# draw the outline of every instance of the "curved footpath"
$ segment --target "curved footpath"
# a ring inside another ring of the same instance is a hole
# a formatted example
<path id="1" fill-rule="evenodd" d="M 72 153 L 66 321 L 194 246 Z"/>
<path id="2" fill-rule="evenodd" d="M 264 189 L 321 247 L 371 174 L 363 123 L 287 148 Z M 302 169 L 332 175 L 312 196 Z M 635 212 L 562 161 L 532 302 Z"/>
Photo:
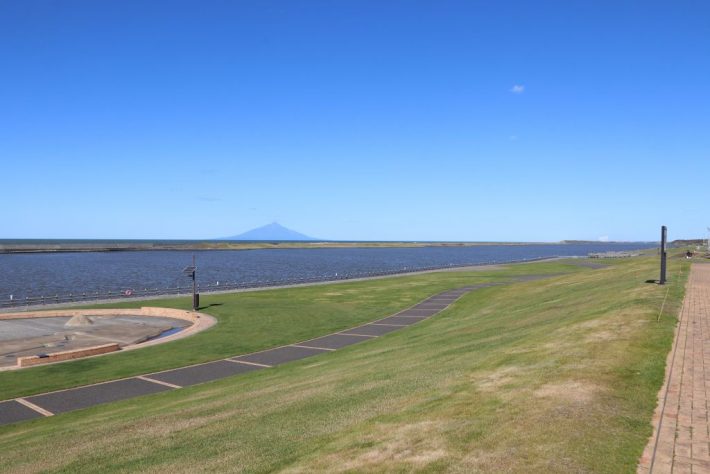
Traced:
<path id="1" fill-rule="evenodd" d="M 263 369 L 331 351 L 381 336 L 414 324 L 441 312 L 463 295 L 475 289 L 492 286 L 499 283 L 488 283 L 459 288 L 434 295 L 417 304 L 394 315 L 366 324 L 318 338 L 263 351 L 185 367 L 90 385 L 9 400 L 0 402 L 0 425 L 53 415 L 102 404 L 202 383 L 256 370 Z"/>

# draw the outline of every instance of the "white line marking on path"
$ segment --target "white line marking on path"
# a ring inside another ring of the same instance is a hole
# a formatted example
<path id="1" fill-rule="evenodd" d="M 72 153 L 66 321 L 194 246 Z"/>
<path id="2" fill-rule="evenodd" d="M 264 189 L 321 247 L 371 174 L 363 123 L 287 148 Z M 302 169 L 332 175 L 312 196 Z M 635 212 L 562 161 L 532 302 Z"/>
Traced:
<path id="1" fill-rule="evenodd" d="M 309 346 L 301 344 L 292 344 L 291 347 L 298 347 L 310 349 L 315 349 L 329 351 L 334 351 L 337 349 L 328 348 L 313 346 Z"/>
<path id="2" fill-rule="evenodd" d="M 138 376 L 135 378 L 139 379 L 157 384 L 162 385 L 173 388 L 182 388 L 182 386 L 181 386 L 167 382 L 162 381 L 155 379 L 150 378 L 146 376 Z"/>
<path id="3" fill-rule="evenodd" d="M 55 414 L 37 405 L 22 398 L 16 398 L 15 400 L 19 403 L 31 409 L 36 412 L 41 414 L 44 416 L 52 416 Z"/>
<path id="4" fill-rule="evenodd" d="M 250 362 L 240 360 L 226 359 L 225 358 L 226 361 L 241 364 L 256 366 L 260 367 L 269 368 L 273 367 L 272 365 Z"/>

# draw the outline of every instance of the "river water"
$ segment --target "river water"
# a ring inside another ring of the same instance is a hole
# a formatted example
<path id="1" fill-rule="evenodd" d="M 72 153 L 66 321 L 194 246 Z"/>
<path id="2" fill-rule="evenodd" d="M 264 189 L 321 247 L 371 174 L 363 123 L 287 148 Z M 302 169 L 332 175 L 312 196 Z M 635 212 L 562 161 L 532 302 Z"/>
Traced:
<path id="1" fill-rule="evenodd" d="M 425 268 L 509 262 L 561 256 L 585 256 L 591 252 L 620 251 L 656 247 L 654 243 L 587 243 L 581 244 L 517 245 L 492 245 L 465 247 L 381 248 L 294 249 L 183 251 L 138 251 L 70 253 L 0 254 L 0 302 L 13 298 L 19 300 L 26 297 L 116 291 L 188 287 L 192 281 L 181 272 L 183 268 L 191 264 L 193 253 L 196 257 L 198 282 L 201 286 L 232 285 L 257 286 L 263 283 L 287 283 L 302 280 L 324 280 L 365 276 L 375 273 L 412 271 Z"/>

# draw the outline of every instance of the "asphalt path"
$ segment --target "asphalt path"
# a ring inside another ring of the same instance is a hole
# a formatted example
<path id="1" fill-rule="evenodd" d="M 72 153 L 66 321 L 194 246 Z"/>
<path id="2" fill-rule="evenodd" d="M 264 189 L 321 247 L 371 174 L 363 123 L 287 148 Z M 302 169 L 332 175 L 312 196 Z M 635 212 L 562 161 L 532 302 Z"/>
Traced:
<path id="1" fill-rule="evenodd" d="M 465 294 L 473 290 L 498 285 L 502 283 L 487 283 L 458 288 L 434 295 L 407 309 L 373 322 L 313 339 L 250 354 L 234 356 L 220 360 L 117 380 L 9 400 L 0 401 L 0 425 L 4 425 L 72 411 L 93 406 L 181 388 L 258 370 L 263 370 L 286 363 L 333 351 L 355 344 L 361 343 L 410 326 L 439 313 Z M 529 275 L 519 279 L 526 281 L 557 276 L 557 274 Z"/>

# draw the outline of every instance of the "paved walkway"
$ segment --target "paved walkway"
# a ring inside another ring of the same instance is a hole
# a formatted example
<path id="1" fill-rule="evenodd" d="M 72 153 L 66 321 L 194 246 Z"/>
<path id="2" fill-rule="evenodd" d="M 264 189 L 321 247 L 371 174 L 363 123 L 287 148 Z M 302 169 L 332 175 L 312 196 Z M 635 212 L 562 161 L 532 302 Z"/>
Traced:
<path id="1" fill-rule="evenodd" d="M 494 285 L 498 283 L 486 283 L 442 292 L 394 315 L 366 324 L 343 331 L 302 342 L 255 353 L 159 372 L 123 379 L 4 401 L 0 401 L 0 425 L 53 415 L 101 404 L 184 387 L 270 367 L 332 351 L 398 330 L 433 316 L 445 309 L 464 294 L 475 289 Z M 519 280 L 537 279 L 554 275 L 530 275 Z"/>
<path id="2" fill-rule="evenodd" d="M 668 358 L 665 382 L 660 394 L 659 405 L 654 416 L 654 434 L 644 452 L 638 469 L 638 473 L 710 473 L 710 438 L 708 418 L 708 393 L 710 389 L 710 264 L 692 264 L 687 290 L 673 347 Z"/>

